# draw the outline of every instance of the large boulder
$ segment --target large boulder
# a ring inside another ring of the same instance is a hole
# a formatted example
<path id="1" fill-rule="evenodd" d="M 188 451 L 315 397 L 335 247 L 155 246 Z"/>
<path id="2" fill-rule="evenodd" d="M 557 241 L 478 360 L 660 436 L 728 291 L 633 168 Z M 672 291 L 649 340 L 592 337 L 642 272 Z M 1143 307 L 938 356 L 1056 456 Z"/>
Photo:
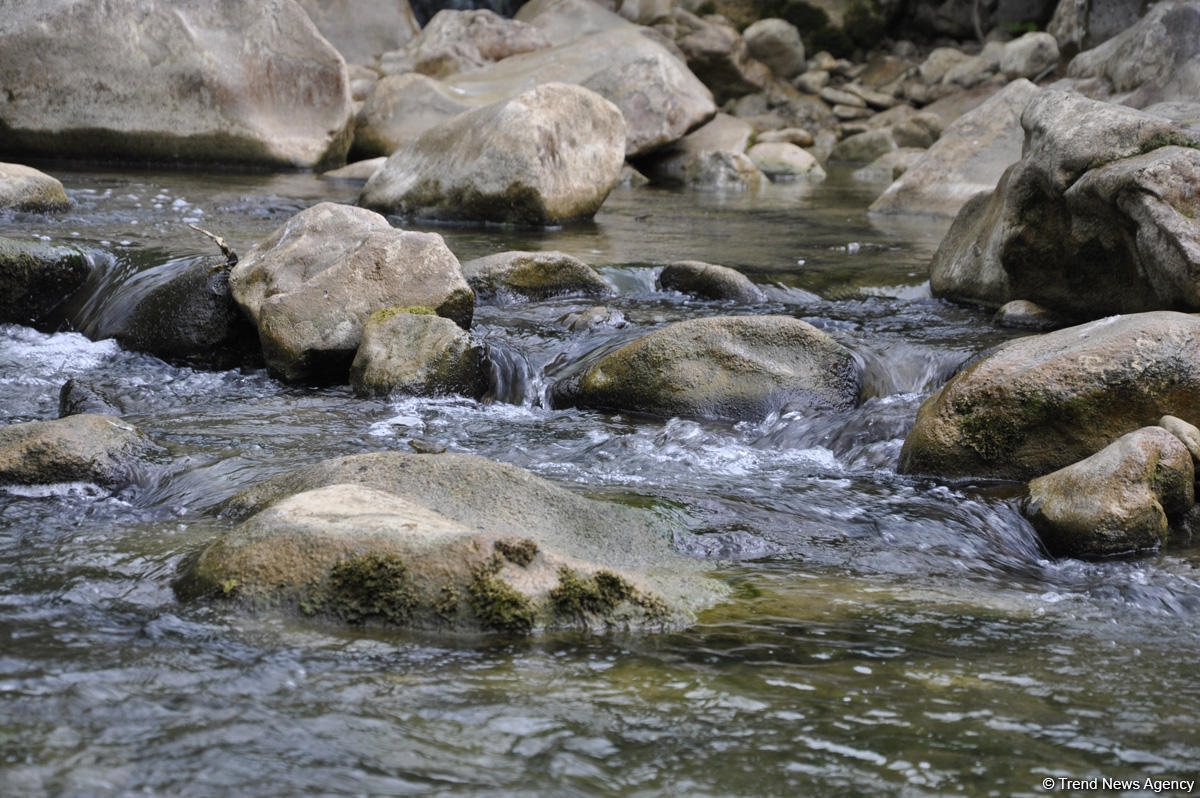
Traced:
<path id="1" fill-rule="evenodd" d="M 424 28 L 401 49 L 384 54 L 379 63 L 384 74 L 416 72 L 439 78 L 479 68 L 511 56 L 550 47 L 550 42 L 538 28 L 518 20 L 505 19 L 487 8 L 465 11 L 446 9 L 437 13 Z"/>
<path id="2" fill-rule="evenodd" d="M 613 293 L 613 287 L 590 266 L 577 258 L 559 251 L 542 251 L 538 252 L 510 251 L 482 257 L 462 264 L 463 273 L 480 301 L 501 304 L 568 296 L 604 297 Z"/>
<path id="3" fill-rule="evenodd" d="M 1136 108 L 1144 108 L 1155 103 L 1171 100 L 1193 100 L 1200 95 L 1200 1 L 1168 0 L 1151 5 L 1144 16 L 1135 24 L 1090 50 L 1078 54 L 1068 65 L 1068 76 L 1075 79 L 1102 78 L 1115 95 L 1114 100 Z"/>
<path id="4" fill-rule="evenodd" d="M 914 426 L 904 442 L 899 461 L 900 472 L 955 478 L 973 477 L 1023 480 L 1042 475 L 1088 457 L 1126 433 L 1156 423 L 1165 413 L 1183 418 L 1200 418 L 1200 317 L 1164 311 L 1114 317 L 1005 343 L 961 371 L 920 406 Z"/>
<path id="5" fill-rule="evenodd" d="M 339 52 L 349 64 L 373 64 L 376 58 L 403 45 L 419 33 L 420 27 L 407 0 L 297 0 L 322 34 Z"/>
<path id="6" fill-rule="evenodd" d="M 926 153 L 872 203 L 869 209 L 870 213 L 926 215 L 950 218 L 955 216 L 972 197 L 992 191 L 1007 167 L 1021 158 L 1024 133 L 1020 122 L 1023 109 L 1038 92 L 1037 86 L 1020 78 L 973 110 L 962 115 L 944 129 Z"/>
<path id="7" fill-rule="evenodd" d="M 0 323 L 12 323 L 32 325 L 42 321 L 84 284 L 94 267 L 92 260 L 86 252 L 75 247 L 50 245 L 41 242 L 23 241 L 0 237 Z"/>
<path id="8" fill-rule="evenodd" d="M 672 13 L 670 26 L 675 43 L 683 54 L 689 69 L 711 90 L 717 104 L 765 89 L 771 80 L 771 71 L 765 64 L 750 57 L 748 45 L 735 27 L 718 17 L 700 17 L 681 8 L 675 8 Z"/>
<path id="9" fill-rule="evenodd" d="M 434 315 L 431 311 L 413 313 L 397 309 L 374 313 L 367 322 L 349 374 L 350 383 L 358 394 L 364 396 L 406 395 L 433 396 L 460 394 L 475 398 L 482 396 L 489 388 L 488 363 L 485 348 L 451 320 Z"/>
<path id="10" fill-rule="evenodd" d="M 672 552 L 669 530 L 653 512 L 591 500 L 508 465 L 460 454 L 419 455 L 390 452 L 347 457 L 308 466 L 243 491 L 229 502 L 224 513 L 243 522 L 203 550 L 178 585 L 181 596 L 220 596 L 254 606 L 273 604 L 348 623 L 523 634 L 552 627 L 661 629 L 681 626 L 724 593 L 718 585 L 700 575 L 700 564 Z"/>
<path id="11" fill-rule="evenodd" d="M 373 313 L 395 307 L 427 308 L 468 328 L 474 311 L 474 295 L 462 275 L 460 265 L 440 235 L 396 230 L 383 216 L 364 209 L 331 203 L 319 203 L 295 216 L 247 252 L 230 274 L 229 283 L 235 300 L 256 325 L 266 363 L 273 373 L 289 381 L 344 381 L 361 339 L 363 326 Z"/>
<path id="12" fill-rule="evenodd" d="M 230 0 L 226 2 L 131 0 L 117 4 L 70 0 L 49 4 L 35 0 L 6 2 L 0 24 L 0 153 L 137 161 L 210 162 L 309 167 L 342 161 L 350 142 L 351 98 L 345 63 L 294 0 Z"/>
<path id="13" fill-rule="evenodd" d="M 1063 314 L 1080 318 L 1161 309 L 1200 309 L 1200 230 L 1195 221 L 1200 205 L 1194 187 L 1200 174 L 1200 152 L 1185 131 L 1163 118 L 1067 92 L 1046 89 L 1030 102 L 1021 119 L 1029 139 L 1024 157 L 1005 172 L 993 195 L 974 198 L 960 213 L 933 258 L 929 277 L 936 297 L 997 307 L 1013 299 L 1026 299 Z"/>
<path id="14" fill-rule="evenodd" d="M 356 141 L 356 146 L 371 145 L 363 154 L 390 154 L 429 127 L 466 110 L 513 97 L 539 85 L 555 81 L 588 87 L 617 106 L 626 120 L 625 154 L 632 157 L 670 143 L 711 118 L 717 111 L 710 91 L 661 43 L 643 34 L 643 30 L 589 0 L 553 0 L 527 3 L 517 18 L 540 29 L 555 46 L 506 58 L 490 66 L 451 76 L 442 81 L 396 76 L 379 81 L 362 112 L 372 132 Z"/>
<path id="15" fill-rule="evenodd" d="M 0 427 L 0 484 L 34 485 L 67 482 L 88 482 L 111 488 L 118 488 L 130 483 L 146 456 L 158 448 L 144 433 L 119 418 L 107 415 L 84 413 L 49 421 L 26 422 Z"/>
<path id="16" fill-rule="evenodd" d="M 0 210 L 10 208 L 18 211 L 37 212 L 60 211 L 70 207 L 71 203 L 60 181 L 38 170 L 18 164 L 0 163 Z"/>
<path id="17" fill-rule="evenodd" d="M 359 202 L 370 208 L 425 218 L 545 226 L 590 219 L 615 186 L 624 163 L 625 125 L 619 109 L 596 93 L 576 85 L 550 83 L 536 87 L 513 98 L 470 111 L 429 130 L 391 156 L 366 184 Z"/>
<path id="18" fill-rule="evenodd" d="M 650 333 L 577 368 L 576 372 L 552 384 L 550 394 L 552 406 L 632 411 L 667 417 L 682 416 L 724 420 L 758 420 L 789 407 L 849 409 L 857 404 L 861 387 L 862 363 L 858 357 L 827 334 L 799 319 L 775 316 L 701 318 L 675 323 Z"/>
<path id="19" fill-rule="evenodd" d="M 807 67 L 804 47 L 799 31 L 796 26 L 785 20 L 776 18 L 767 18 L 755 22 L 746 28 L 742 34 L 747 46 L 750 57 L 765 64 L 776 77 L 789 80 L 806 71 Z"/>
<path id="20" fill-rule="evenodd" d="M 1167 541 L 1171 521 L 1179 521 L 1195 503 L 1193 459 L 1187 448 L 1175 435 L 1156 425 L 1128 433 L 1090 457 L 1030 482 L 1026 511 L 1049 551 L 1057 556 L 1104 557 L 1157 549 Z"/>

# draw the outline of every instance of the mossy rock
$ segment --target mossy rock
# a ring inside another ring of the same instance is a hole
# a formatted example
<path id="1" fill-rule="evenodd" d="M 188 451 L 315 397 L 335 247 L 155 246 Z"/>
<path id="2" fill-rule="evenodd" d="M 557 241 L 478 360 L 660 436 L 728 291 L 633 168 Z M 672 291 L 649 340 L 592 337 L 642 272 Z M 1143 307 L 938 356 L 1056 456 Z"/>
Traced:
<path id="1" fill-rule="evenodd" d="M 86 252 L 76 247 L 51 245 L 40 242 L 30 242 L 0 237 L 0 323 L 35 325 L 44 320 L 82 286 L 93 270 L 93 262 Z"/>

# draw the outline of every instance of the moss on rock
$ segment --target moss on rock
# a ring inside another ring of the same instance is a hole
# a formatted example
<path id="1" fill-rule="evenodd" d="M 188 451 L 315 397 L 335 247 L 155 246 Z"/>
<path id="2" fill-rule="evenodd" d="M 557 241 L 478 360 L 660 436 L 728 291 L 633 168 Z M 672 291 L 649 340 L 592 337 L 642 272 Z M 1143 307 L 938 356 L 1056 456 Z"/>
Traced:
<path id="1" fill-rule="evenodd" d="M 534 608 L 529 599 L 502 579 L 499 574 L 502 563 L 499 559 L 495 559 L 477 568 L 468 587 L 468 600 L 483 629 L 519 634 L 529 634 L 533 629 L 536 618 Z"/>

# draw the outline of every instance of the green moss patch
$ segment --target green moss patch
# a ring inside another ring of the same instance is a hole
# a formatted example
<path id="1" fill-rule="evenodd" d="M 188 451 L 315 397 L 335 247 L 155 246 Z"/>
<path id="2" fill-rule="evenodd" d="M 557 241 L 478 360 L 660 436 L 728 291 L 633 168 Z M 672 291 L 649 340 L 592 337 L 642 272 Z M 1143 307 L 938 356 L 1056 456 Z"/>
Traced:
<path id="1" fill-rule="evenodd" d="M 392 554 L 377 554 L 373 553 L 349 558 L 339 562 L 332 567 L 322 595 L 313 597 L 312 606 L 315 611 L 325 610 L 351 624 L 360 624 L 370 620 L 377 620 L 392 624 L 400 624 L 408 621 L 417 602 L 408 568 L 400 557 Z"/>
<path id="2" fill-rule="evenodd" d="M 497 558 L 476 570 L 468 587 L 468 602 L 484 629 L 519 634 L 528 634 L 532 631 L 535 620 L 535 612 L 530 600 L 499 577 L 498 573 L 501 563 Z"/>
<path id="3" fill-rule="evenodd" d="M 495 541 L 494 549 L 510 562 L 522 567 L 528 566 L 538 554 L 539 549 L 537 544 L 529 538 L 511 538 Z"/>
<path id="4" fill-rule="evenodd" d="M 563 565 L 559 571 L 559 585 L 549 593 L 556 614 L 576 621 L 585 622 L 592 616 L 608 617 L 623 604 L 628 603 L 641 609 L 650 617 L 664 617 L 667 611 L 665 604 L 659 598 L 647 596 L 623 578 L 607 570 L 599 571 L 587 578 L 573 569 Z"/>

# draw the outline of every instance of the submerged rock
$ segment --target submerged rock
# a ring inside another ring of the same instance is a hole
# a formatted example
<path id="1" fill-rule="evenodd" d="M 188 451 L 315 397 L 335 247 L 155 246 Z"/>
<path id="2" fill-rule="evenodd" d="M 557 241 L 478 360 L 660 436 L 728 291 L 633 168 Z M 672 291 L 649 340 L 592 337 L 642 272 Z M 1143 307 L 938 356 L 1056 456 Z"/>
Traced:
<path id="1" fill-rule="evenodd" d="M 480 301 L 490 301 L 502 304 L 516 301 L 543 300 L 554 297 L 571 296 L 603 297 L 613 293 L 613 287 L 589 265 L 574 257 L 558 251 L 525 252 L 513 251 L 494 254 L 463 263 L 463 273 Z"/>
<path id="2" fill-rule="evenodd" d="M 228 277 L 234 298 L 256 325 L 264 357 L 271 371 L 285 380 L 345 381 L 367 319 L 375 312 L 397 307 L 426 307 L 467 329 L 474 311 L 474 295 L 462 275 L 460 265 L 440 235 L 403 231 L 393 228 L 383 216 L 361 208 L 322 202 L 298 214 L 248 251 Z"/>
<path id="3" fill-rule="evenodd" d="M 1156 312 L 1109 318 L 1005 343 L 966 368 L 920 406 L 915 423 L 901 450 L 899 471 L 955 478 L 972 477 L 1024 480 L 1044 474 L 1089 457 L 1125 433 L 1154 423 L 1165 414 L 1200 419 L 1200 317 L 1172 312 Z"/>
<path id="4" fill-rule="evenodd" d="M 366 396 L 401 395 L 432 396 L 461 394 L 474 398 L 482 396 L 489 387 L 487 358 L 485 348 L 451 320 L 434 315 L 431 311 L 413 313 L 402 309 L 374 313 L 364 326 L 361 343 L 350 369 L 350 383 L 358 394 Z"/>
<path id="5" fill-rule="evenodd" d="M 750 279 L 736 270 L 728 267 L 696 261 L 681 261 L 665 265 L 656 281 L 660 289 L 676 291 L 709 300 L 729 300 L 749 303 L 764 301 L 765 295 Z"/>
<path id="6" fill-rule="evenodd" d="M 93 269 L 93 263 L 86 253 L 78 248 L 17 240 L 0 237 L 0 322 L 33 325 L 46 318 L 84 284 Z"/>
<path id="7" fill-rule="evenodd" d="M 661 416 L 683 416 L 727 420 L 757 420 L 788 407 L 805 407 L 847 409 L 857 405 L 861 384 L 862 363 L 852 352 L 809 323 L 783 316 L 701 318 L 675 323 L 637 339 L 580 367 L 576 373 L 551 385 L 550 398 L 554 407 L 577 407 L 641 412 Z"/>
<path id="8" fill-rule="evenodd" d="M 1200 178 L 1200 150 L 1185 131 L 1163 118 L 1065 92 L 1046 90 L 1030 101 L 1021 118 L 1029 140 L 1023 158 L 1007 170 L 992 196 L 977 198 L 963 208 L 934 256 L 929 275 L 935 296 L 996 307 L 1012 299 L 1028 299 L 1062 314 L 1083 318 L 1160 309 L 1200 309 L 1200 291 L 1193 275 L 1200 273 L 1200 228 L 1195 221 L 1200 205 L 1194 187 Z"/>
<path id="9" fill-rule="evenodd" d="M 0 209 L 12 208 L 19 211 L 36 212 L 49 212 L 65 210 L 70 207 L 71 203 L 60 181 L 38 170 L 18 164 L 0 163 Z"/>
<path id="10" fill-rule="evenodd" d="M 351 99 L 346 67 L 342 59 L 293 0 L 234 1 L 217 4 L 196 0 L 162 3 L 155 0 L 129 0 L 115 5 L 73 0 L 49 4 L 32 0 L 6 2 L 0 34 L 0 98 L 0 128 L 5 152 L 77 158 L 262 164 L 276 166 L 311 167 L 343 160 L 350 141 Z"/>
<path id="11" fill-rule="evenodd" d="M 615 186 L 624 162 L 625 125 L 619 109 L 596 93 L 578 86 L 550 83 L 503 101 L 467 112 L 429 130 L 391 156 L 365 186 L 359 203 L 370 208 L 427 218 L 534 225 L 554 225 L 591 218 Z"/>
<path id="12" fill-rule="evenodd" d="M 1122 436 L 1092 456 L 1029 483 L 1029 501 L 1026 511 L 1050 552 L 1058 556 L 1103 557 L 1156 549 L 1167 542 L 1171 521 L 1177 521 L 1194 505 L 1194 464 L 1187 447 L 1174 435 L 1160 427 L 1145 427 Z"/>
<path id="13" fill-rule="evenodd" d="M 463 454 L 426 455 L 390 452 L 339 458 L 303 468 L 246 490 L 229 501 L 225 511 L 243 523 L 201 551 L 177 585 L 182 597 L 217 596 L 252 606 L 274 605 L 344 622 L 459 631 L 495 631 L 524 635 L 545 628 L 666 630 L 690 623 L 694 612 L 717 601 L 724 591 L 700 573 L 699 563 L 674 553 L 657 516 L 643 510 L 587 499 L 514 467 Z"/>
<path id="14" fill-rule="evenodd" d="M 85 413 L 50 421 L 26 422 L 0 427 L 0 483 L 30 485 L 66 482 L 89 482 L 112 488 L 122 487 L 131 481 L 138 466 L 157 446 L 136 427 L 115 416 Z"/>
<path id="15" fill-rule="evenodd" d="M 92 385 L 71 377 L 61 386 L 59 394 L 59 418 L 85 413 L 116 416 L 120 416 L 124 414 L 120 407 Z"/>

